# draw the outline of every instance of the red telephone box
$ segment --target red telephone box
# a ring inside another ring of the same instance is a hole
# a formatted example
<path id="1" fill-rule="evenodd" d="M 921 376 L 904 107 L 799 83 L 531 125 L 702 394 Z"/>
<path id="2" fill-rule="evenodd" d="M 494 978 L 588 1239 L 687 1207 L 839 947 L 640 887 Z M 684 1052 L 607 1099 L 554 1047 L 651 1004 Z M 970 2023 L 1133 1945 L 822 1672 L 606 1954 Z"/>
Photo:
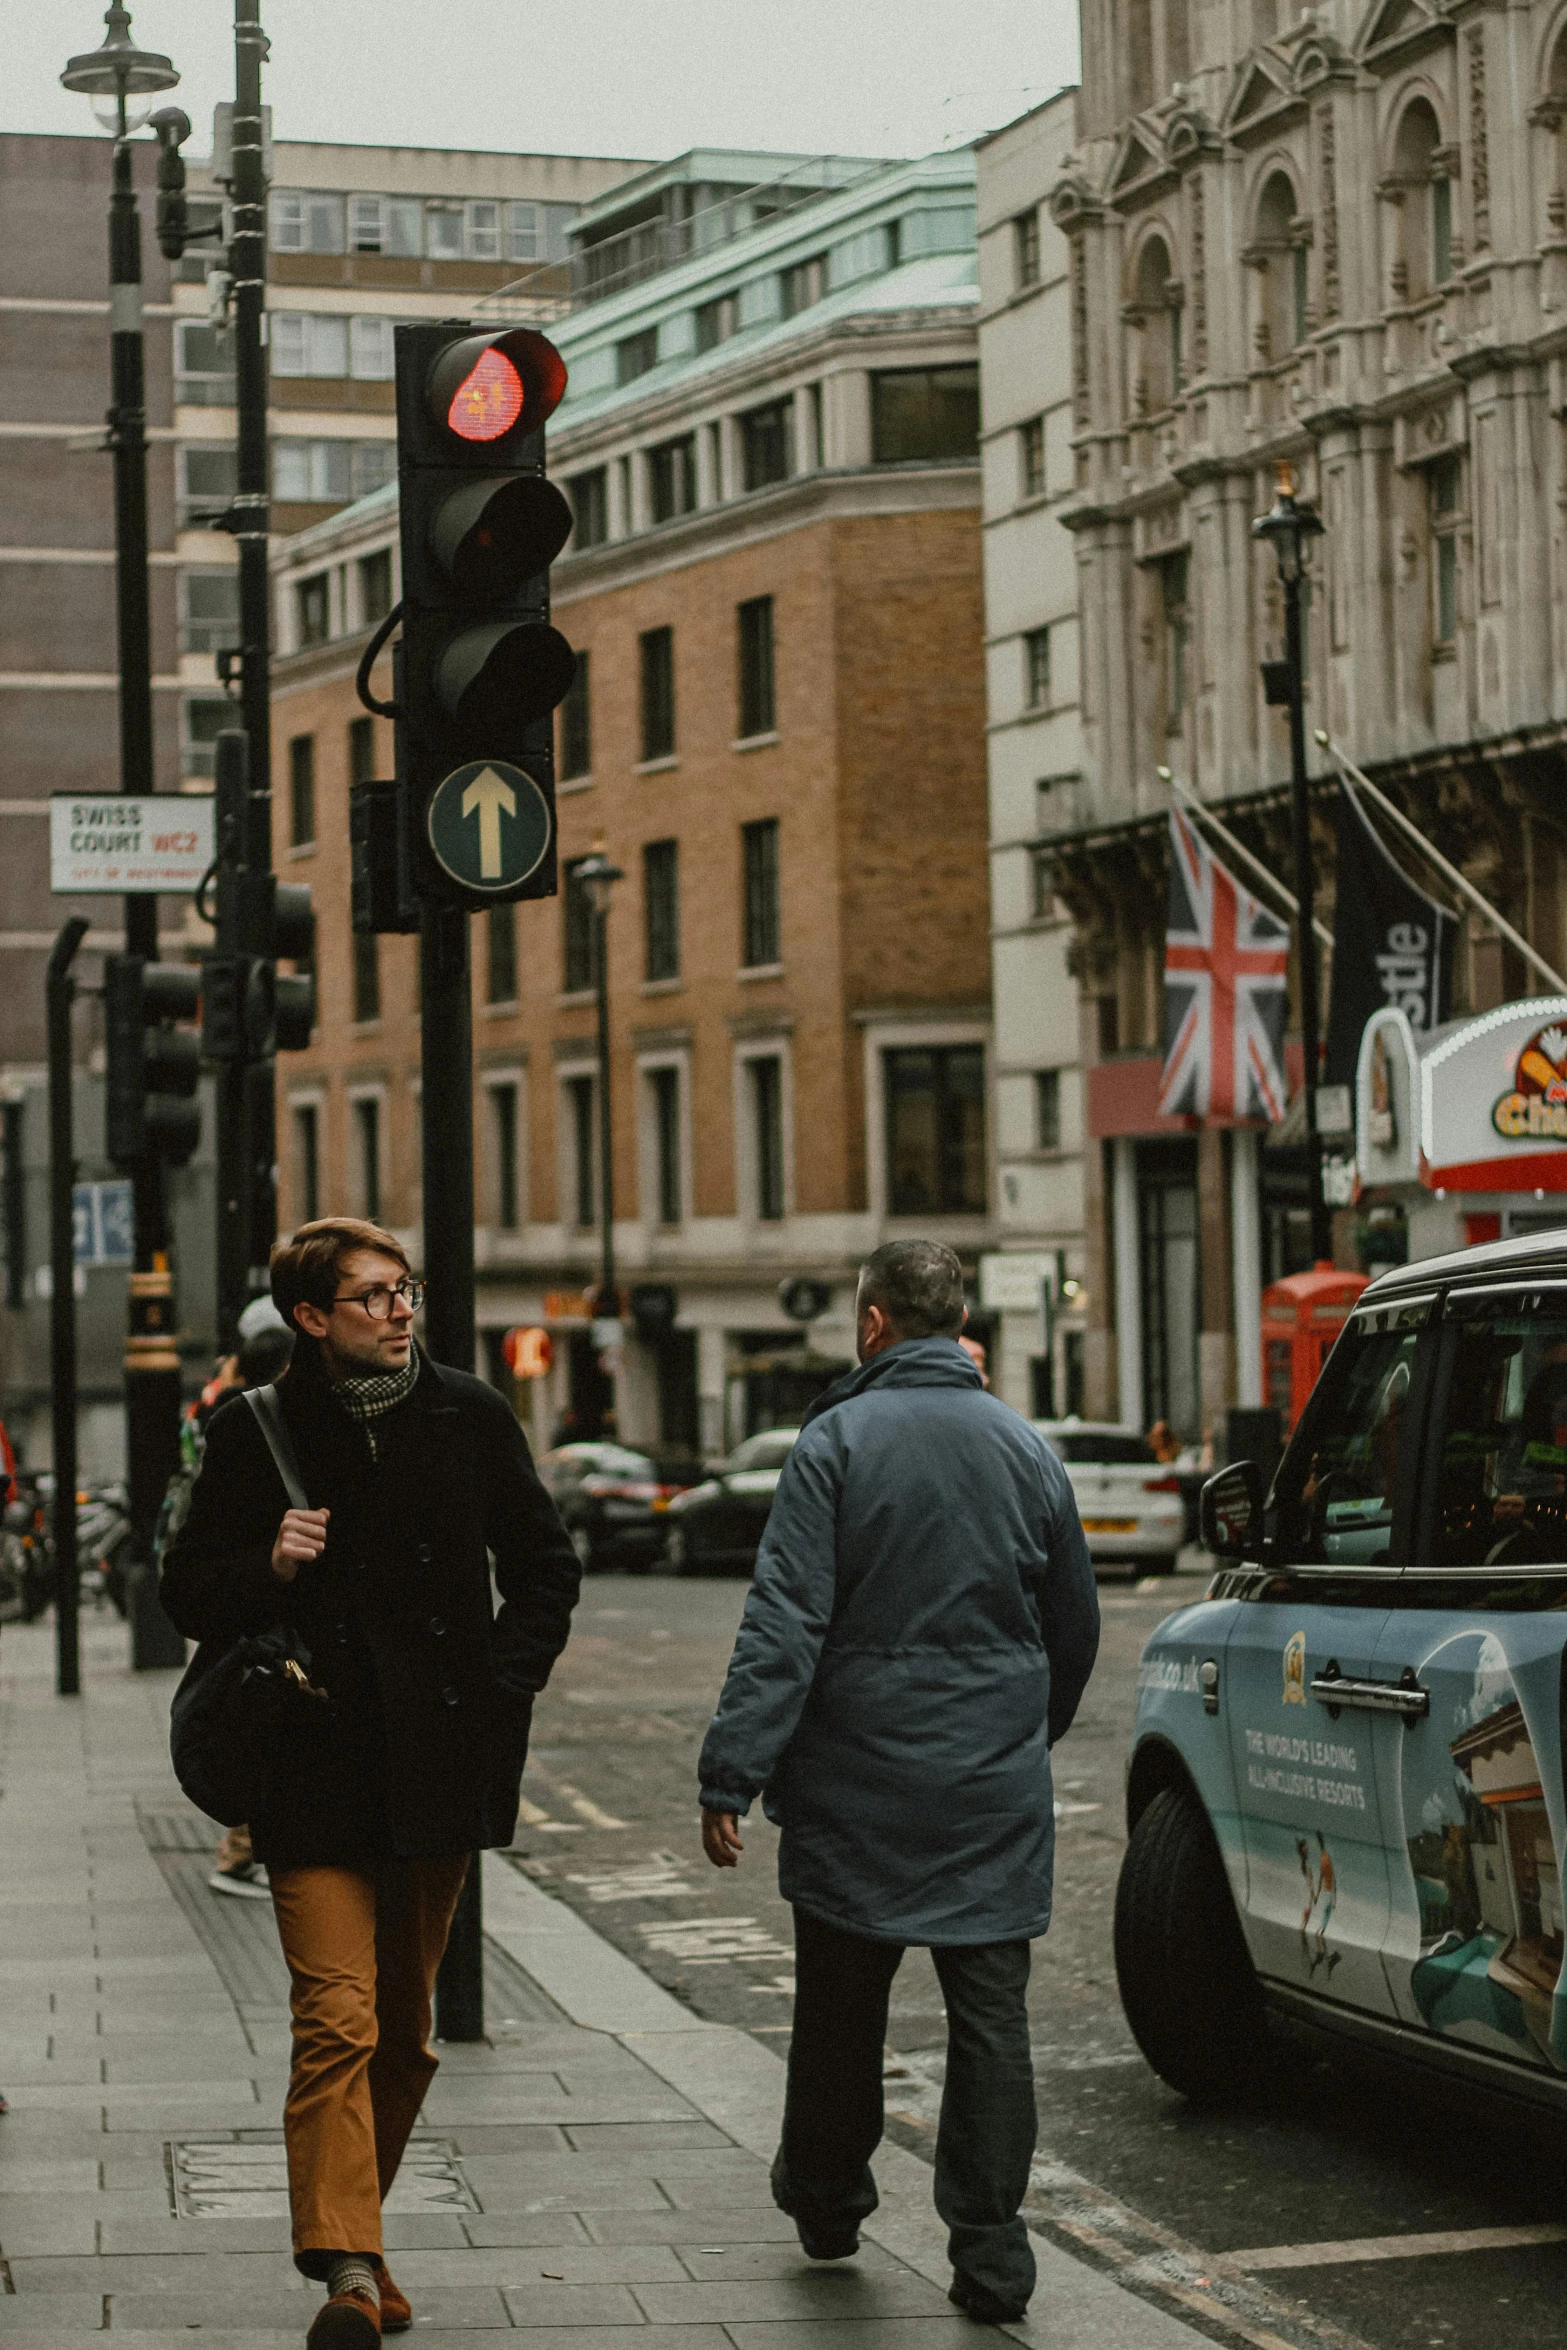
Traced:
<path id="1" fill-rule="evenodd" d="M 1261 1298 L 1261 1329 L 1264 1401 L 1281 1412 L 1284 1435 L 1288 1436 L 1297 1422 L 1335 1339 L 1371 1277 L 1319 1262 L 1311 1271 L 1286 1276 L 1264 1288 Z"/>

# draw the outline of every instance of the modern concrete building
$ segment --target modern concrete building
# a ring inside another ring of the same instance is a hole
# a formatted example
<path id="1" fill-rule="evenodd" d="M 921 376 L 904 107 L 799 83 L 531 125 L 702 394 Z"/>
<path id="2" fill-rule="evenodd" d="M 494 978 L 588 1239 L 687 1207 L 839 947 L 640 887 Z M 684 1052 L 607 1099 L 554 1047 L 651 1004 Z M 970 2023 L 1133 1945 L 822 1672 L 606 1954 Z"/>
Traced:
<path id="1" fill-rule="evenodd" d="M 1263 698 L 1258 662 L 1283 650 L 1277 567 L 1248 529 L 1274 498 L 1276 460 L 1290 460 L 1327 524 L 1309 573 L 1308 727 L 1326 726 L 1559 969 L 1567 946 L 1563 744 L 1567 729 L 1567 446 L 1561 425 L 1567 271 L 1562 140 L 1567 114 L 1567 32 L 1555 1 L 1500 11 L 1466 0 L 1329 0 L 1294 14 L 1266 0 L 1220 12 L 1176 0 L 1086 0 L 1078 139 L 1050 200 L 1071 257 L 1074 489 L 1062 516 L 1078 539 L 1083 793 L 1047 813 L 1056 883 L 1077 925 L 1073 954 L 1088 1000 L 1089 1408 L 1171 1420 L 1194 1436 L 1255 1385 L 1255 1349 L 1236 1362 L 1236 1332 L 1254 1329 L 1258 1283 L 1304 1257 L 1303 1166 L 1284 1126 L 1201 1130 L 1157 1116 L 1167 794 L 1160 765 L 1222 811 L 1274 872 L 1287 871 L 1287 728 Z M 1464 912 L 1454 1010 L 1483 1009 L 1540 984 L 1484 922 Z M 1331 871 L 1330 794 L 1322 793 L 1315 846 L 1324 883 Z M 1357 1217 L 1344 1212 L 1337 1246 L 1354 1253 Z M 1450 1246 L 1466 1228 L 1452 1198 Z"/>
<path id="2" fill-rule="evenodd" d="M 1068 246 L 1046 205 L 1075 132 L 1075 92 L 1068 91 L 977 143 L 985 595 L 995 1043 L 996 1221 L 1001 1257 L 986 1259 L 982 1289 L 999 1320 L 991 1382 L 1015 1407 L 1040 1417 L 1084 1411 L 1087 1284 L 1083 1251 L 1083 1098 L 1078 988 L 1067 956 L 1073 931 L 1043 840 L 1082 799 L 1076 549 L 1059 516 L 1073 486 Z"/>
<path id="3" fill-rule="evenodd" d="M 47 1314 L 36 1281 L 46 1256 L 43 970 L 51 940 L 70 911 L 90 915 L 82 976 L 96 984 L 96 954 L 121 945 L 119 902 L 50 898 L 47 796 L 57 789 L 113 790 L 118 784 L 113 488 L 103 437 L 109 370 L 107 251 L 110 146 L 104 137 L 0 135 L 0 756 L 0 1092 L 21 1104 L 7 1127 L 25 1175 L 8 1187 L 7 1284 L 0 1320 L 0 1407 L 13 1419 L 44 1410 Z M 278 142 L 271 158 L 271 417 L 275 527 L 321 520 L 390 474 L 393 439 L 390 333 L 394 317 L 441 316 L 489 297 L 526 316 L 567 289 L 565 227 L 583 207 L 639 165 L 612 160 Z M 201 241 L 171 269 L 153 235 L 155 144 L 132 142 L 142 214 L 155 754 L 159 789 L 204 788 L 224 707 L 213 655 L 235 637 L 234 541 L 210 525 L 234 489 L 233 373 L 227 337 L 209 321 L 207 279 L 218 246 Z M 210 1195 L 203 1161 L 173 1180 L 175 1211 L 188 1235 L 181 1289 L 193 1370 L 210 1345 Z M 123 1274 L 92 1271 L 84 1327 L 84 1391 L 108 1411 L 120 1383 L 115 1311 L 94 1304 L 98 1291 L 123 1303 Z M 187 904 L 164 904 L 163 936 L 186 952 L 208 935 Z M 193 217 L 217 219 L 222 195 L 209 169 L 191 166 Z M 90 1150 L 97 1117 L 90 1084 L 83 1100 L 85 1177 L 110 1171 Z M 84 1002 L 77 1019 L 84 1066 L 100 1051 L 95 1006 Z M 529 290 L 503 293 L 524 272 Z"/>
<path id="4" fill-rule="evenodd" d="M 974 1266 L 991 1233 L 989 1009 L 973 155 L 900 163 L 697 154 L 651 172 L 585 211 L 569 238 L 577 297 L 552 327 L 572 376 L 550 434 L 550 466 L 573 500 L 576 532 L 554 571 L 555 617 L 581 657 L 559 724 L 560 899 L 494 910 L 476 929 L 475 1014 L 481 1324 L 494 1373 L 508 1326 L 549 1328 L 557 1364 L 529 1405 L 546 1441 L 566 1412 L 591 1433 L 611 1406 L 627 1439 L 714 1449 L 789 1417 L 852 1353 L 852 1285 L 859 1260 L 885 1234 L 946 1232 Z M 389 770 L 386 728 L 359 712 L 351 684 L 381 580 L 396 594 L 394 487 L 279 547 L 274 783 L 289 875 L 312 882 L 325 909 L 320 1037 L 285 1073 L 283 1219 L 344 1199 L 418 1234 L 418 1046 L 413 941 L 350 938 L 346 881 L 350 780 Z M 632 1314 L 610 1387 L 585 1319 L 598 1264 L 593 962 L 575 864 L 598 838 L 625 873 L 609 921 L 617 1257 Z M 798 1273 L 826 1280 L 832 1302 L 808 1334 L 779 1307 L 779 1280 Z"/>

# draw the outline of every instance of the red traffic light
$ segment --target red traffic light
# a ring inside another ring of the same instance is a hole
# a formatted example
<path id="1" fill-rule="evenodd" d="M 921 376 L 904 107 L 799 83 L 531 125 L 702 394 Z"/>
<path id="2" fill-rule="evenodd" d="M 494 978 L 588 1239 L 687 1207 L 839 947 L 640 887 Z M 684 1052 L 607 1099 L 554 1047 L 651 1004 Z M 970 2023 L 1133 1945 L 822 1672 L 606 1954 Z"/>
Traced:
<path id="1" fill-rule="evenodd" d="M 568 380 L 565 363 L 555 346 L 534 329 L 518 328 L 495 335 L 469 335 L 443 349 L 430 368 L 425 397 L 432 420 L 469 445 L 492 446 L 517 428 L 530 432 L 540 429 L 558 405 Z"/>

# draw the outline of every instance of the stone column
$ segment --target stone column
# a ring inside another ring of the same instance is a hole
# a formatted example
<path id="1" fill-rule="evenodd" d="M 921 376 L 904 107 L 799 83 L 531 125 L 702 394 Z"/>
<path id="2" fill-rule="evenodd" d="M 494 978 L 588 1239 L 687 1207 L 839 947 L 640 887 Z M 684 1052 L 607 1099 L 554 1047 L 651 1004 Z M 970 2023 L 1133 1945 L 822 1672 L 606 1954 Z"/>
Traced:
<path id="1" fill-rule="evenodd" d="M 1231 1133 L 1230 1177 L 1233 1311 L 1235 1340 L 1235 1401 L 1243 1406 L 1258 1406 L 1263 1401 L 1260 1329 L 1261 1258 L 1258 1156 L 1258 1135 L 1254 1129 L 1238 1128 Z"/>
<path id="2" fill-rule="evenodd" d="M 1113 1243 L 1115 1290 L 1115 1337 L 1118 1379 L 1118 1415 L 1124 1424 L 1141 1429 L 1144 1424 L 1142 1341 L 1142 1306 L 1139 1219 L 1135 1141 L 1121 1136 L 1113 1143 Z"/>

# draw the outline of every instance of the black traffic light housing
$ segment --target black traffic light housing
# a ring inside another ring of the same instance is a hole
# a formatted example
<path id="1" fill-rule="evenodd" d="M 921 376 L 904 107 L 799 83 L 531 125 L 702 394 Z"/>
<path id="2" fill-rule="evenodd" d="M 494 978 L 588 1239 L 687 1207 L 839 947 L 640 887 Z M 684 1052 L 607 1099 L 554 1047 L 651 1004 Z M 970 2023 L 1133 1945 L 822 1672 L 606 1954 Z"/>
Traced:
<path id="1" fill-rule="evenodd" d="M 198 1015 L 201 984 L 196 970 L 187 966 L 159 964 L 133 954 L 111 956 L 105 962 L 106 1092 L 106 1142 L 109 1158 L 128 1169 L 155 1158 L 176 1166 L 188 1162 L 199 1142 L 201 1115 L 196 1096 L 202 1053 L 201 1037 L 184 1024 Z"/>
<path id="2" fill-rule="evenodd" d="M 571 531 L 571 508 L 545 474 L 544 425 L 565 390 L 566 364 L 548 339 L 530 327 L 487 332 L 452 322 L 398 326 L 395 335 L 403 593 L 398 687 L 400 887 L 375 890 L 380 927 L 402 927 L 410 897 L 457 908 L 553 894 L 556 888 L 552 711 L 571 685 L 576 656 L 549 619 L 549 567 Z M 372 865 L 380 872 L 378 807 L 367 801 L 361 901 L 368 908 Z"/>

